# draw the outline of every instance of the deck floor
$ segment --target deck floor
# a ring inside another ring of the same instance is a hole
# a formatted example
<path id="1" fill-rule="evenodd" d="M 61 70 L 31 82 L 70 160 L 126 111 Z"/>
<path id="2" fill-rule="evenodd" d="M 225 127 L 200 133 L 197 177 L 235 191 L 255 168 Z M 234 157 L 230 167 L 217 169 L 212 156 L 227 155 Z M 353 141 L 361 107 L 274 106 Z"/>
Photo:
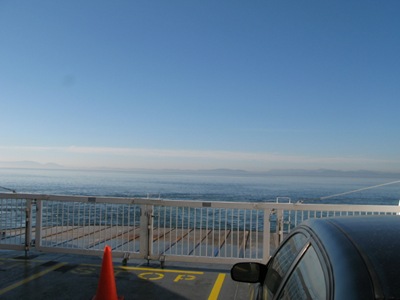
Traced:
<path id="1" fill-rule="evenodd" d="M 126 299 L 243 299 L 248 298 L 249 284 L 233 282 L 230 277 L 231 264 L 169 262 L 164 266 L 157 261 L 149 261 L 142 259 L 130 259 L 125 265 L 119 257 L 114 256 L 116 251 L 139 251 L 140 230 L 136 227 L 78 226 L 45 227 L 42 233 L 42 244 L 55 250 L 54 252 L 39 252 L 33 247 L 27 252 L 16 250 L 0 250 L 0 299 L 91 299 L 96 295 L 102 264 L 102 256 L 76 255 L 63 252 L 61 248 L 96 249 L 103 249 L 105 244 L 111 244 L 113 251 L 114 278 L 118 293 Z M 179 253 L 179 249 L 189 250 L 192 255 L 199 255 L 203 251 L 208 251 L 217 257 L 226 251 L 233 251 L 233 246 L 245 256 L 250 251 L 257 251 L 263 237 L 261 232 L 253 233 L 246 231 L 232 232 L 227 230 L 223 231 L 163 228 L 153 230 L 152 240 L 154 251 L 167 254 Z M 24 230 L 8 230 L 1 232 L 0 245 L 24 243 L 25 235 Z M 271 249 L 275 249 L 274 235 L 271 235 Z M 34 227 L 32 237 L 36 236 Z"/>
<path id="2" fill-rule="evenodd" d="M 22 300 L 51 299 L 91 299 L 96 295 L 100 277 L 102 273 L 102 257 L 52 253 L 32 252 L 26 258 L 23 251 L 0 250 L 0 270 L 1 274 L 0 287 L 0 299 Z M 128 266 L 123 266 L 120 261 L 114 260 L 113 264 L 114 270 L 114 275 L 108 282 L 115 282 L 118 295 L 123 296 L 125 300 L 134 299 L 169 299 L 174 300 L 193 299 L 248 299 L 248 285 L 232 281 L 229 274 L 231 266 L 226 265 L 196 264 L 170 264 L 165 268 L 160 268 L 160 264 L 152 263 L 148 264 L 135 260 L 129 262 Z"/>

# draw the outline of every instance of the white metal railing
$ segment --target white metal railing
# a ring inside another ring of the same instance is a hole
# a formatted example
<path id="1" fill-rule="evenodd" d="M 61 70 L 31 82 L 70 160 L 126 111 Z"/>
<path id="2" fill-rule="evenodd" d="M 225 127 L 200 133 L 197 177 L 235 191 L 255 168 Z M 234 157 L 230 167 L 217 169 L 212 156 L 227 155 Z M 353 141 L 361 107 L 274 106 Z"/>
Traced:
<path id="1" fill-rule="evenodd" d="M 152 203 L 150 234 L 153 239 L 150 251 L 152 259 L 175 261 L 192 261 L 195 256 L 197 262 L 210 262 L 211 257 L 213 261 L 223 263 L 246 259 L 262 261 L 269 258 L 269 213 L 265 209 L 256 207 L 255 203 L 216 202 L 157 200 Z"/>
<path id="2" fill-rule="evenodd" d="M 0 249 L 23 250 L 27 251 L 31 240 L 31 200 L 18 198 L 16 199 L 10 199 L 7 197 L 0 197 Z"/>
<path id="3" fill-rule="evenodd" d="M 374 215 L 395 215 L 400 213 L 400 206 L 380 205 L 351 205 L 317 204 L 313 204 L 293 203 L 291 204 L 276 204 L 275 213 L 272 218 L 273 218 L 272 222 L 277 224 L 276 230 L 277 236 L 276 241 L 278 245 L 283 239 L 285 234 L 290 232 L 294 228 L 305 220 L 312 218 L 339 217 L 351 216 Z"/>
<path id="4" fill-rule="evenodd" d="M 125 262 L 130 258 L 165 261 L 233 263 L 241 260 L 266 262 L 271 252 L 293 228 L 306 219 L 337 216 L 347 216 L 373 214 L 395 214 L 400 212 L 400 206 L 359 205 L 335 205 L 288 203 L 263 203 L 184 201 L 141 198 L 123 198 L 0 193 L 0 249 L 13 249 L 29 251 L 32 246 L 38 251 L 97 255 L 101 255 L 106 244 L 112 247 L 114 256 L 123 258 Z"/>

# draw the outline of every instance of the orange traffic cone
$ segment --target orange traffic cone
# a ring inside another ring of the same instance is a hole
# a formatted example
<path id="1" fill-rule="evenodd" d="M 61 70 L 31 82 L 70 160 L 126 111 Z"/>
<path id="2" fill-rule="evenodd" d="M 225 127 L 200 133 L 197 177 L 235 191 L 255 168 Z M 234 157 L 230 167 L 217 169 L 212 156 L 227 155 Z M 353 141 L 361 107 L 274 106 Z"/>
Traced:
<path id="1" fill-rule="evenodd" d="M 118 297 L 117 293 L 113 267 L 112 260 L 111 249 L 109 246 L 105 246 L 102 264 L 100 277 L 99 279 L 98 286 L 96 294 L 91 300 L 123 300 L 124 298 L 123 296 Z"/>

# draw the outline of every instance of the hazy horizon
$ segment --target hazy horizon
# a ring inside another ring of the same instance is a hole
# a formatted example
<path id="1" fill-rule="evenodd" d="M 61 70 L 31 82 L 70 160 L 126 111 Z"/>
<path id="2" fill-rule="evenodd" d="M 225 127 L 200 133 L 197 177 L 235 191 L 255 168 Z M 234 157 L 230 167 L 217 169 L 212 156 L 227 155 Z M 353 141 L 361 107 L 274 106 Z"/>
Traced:
<path id="1" fill-rule="evenodd" d="M 259 175 L 292 175 L 296 176 L 309 175 L 336 176 L 400 176 L 400 172 L 389 172 L 380 170 L 364 169 L 344 170 L 338 169 L 316 168 L 312 169 L 296 168 L 283 168 L 260 170 L 256 171 L 243 169 L 223 168 L 184 169 L 174 168 L 126 168 L 116 168 L 103 166 L 91 167 L 68 167 L 58 164 L 50 162 L 46 163 L 42 163 L 34 161 L 16 161 L 10 162 L 0 161 L 0 169 L 8 169 L 55 170 L 78 171 L 100 171 L 145 172 L 159 172 L 196 173 L 204 173 L 242 175 L 250 174 Z"/>

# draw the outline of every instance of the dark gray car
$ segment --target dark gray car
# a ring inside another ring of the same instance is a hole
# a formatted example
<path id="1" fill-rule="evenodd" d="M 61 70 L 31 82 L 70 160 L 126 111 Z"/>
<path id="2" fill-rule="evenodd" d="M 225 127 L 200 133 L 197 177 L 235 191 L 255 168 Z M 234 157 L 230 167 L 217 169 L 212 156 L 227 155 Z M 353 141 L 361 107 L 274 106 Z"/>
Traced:
<path id="1" fill-rule="evenodd" d="M 233 280 L 243 282 L 254 283 L 254 297 L 258 299 L 391 299 L 400 299 L 400 216 L 366 216 L 362 217 L 349 217 L 318 219 L 311 219 L 296 228 L 287 238 L 277 250 L 266 265 L 255 263 L 239 263 L 233 266 L 231 274 Z"/>

